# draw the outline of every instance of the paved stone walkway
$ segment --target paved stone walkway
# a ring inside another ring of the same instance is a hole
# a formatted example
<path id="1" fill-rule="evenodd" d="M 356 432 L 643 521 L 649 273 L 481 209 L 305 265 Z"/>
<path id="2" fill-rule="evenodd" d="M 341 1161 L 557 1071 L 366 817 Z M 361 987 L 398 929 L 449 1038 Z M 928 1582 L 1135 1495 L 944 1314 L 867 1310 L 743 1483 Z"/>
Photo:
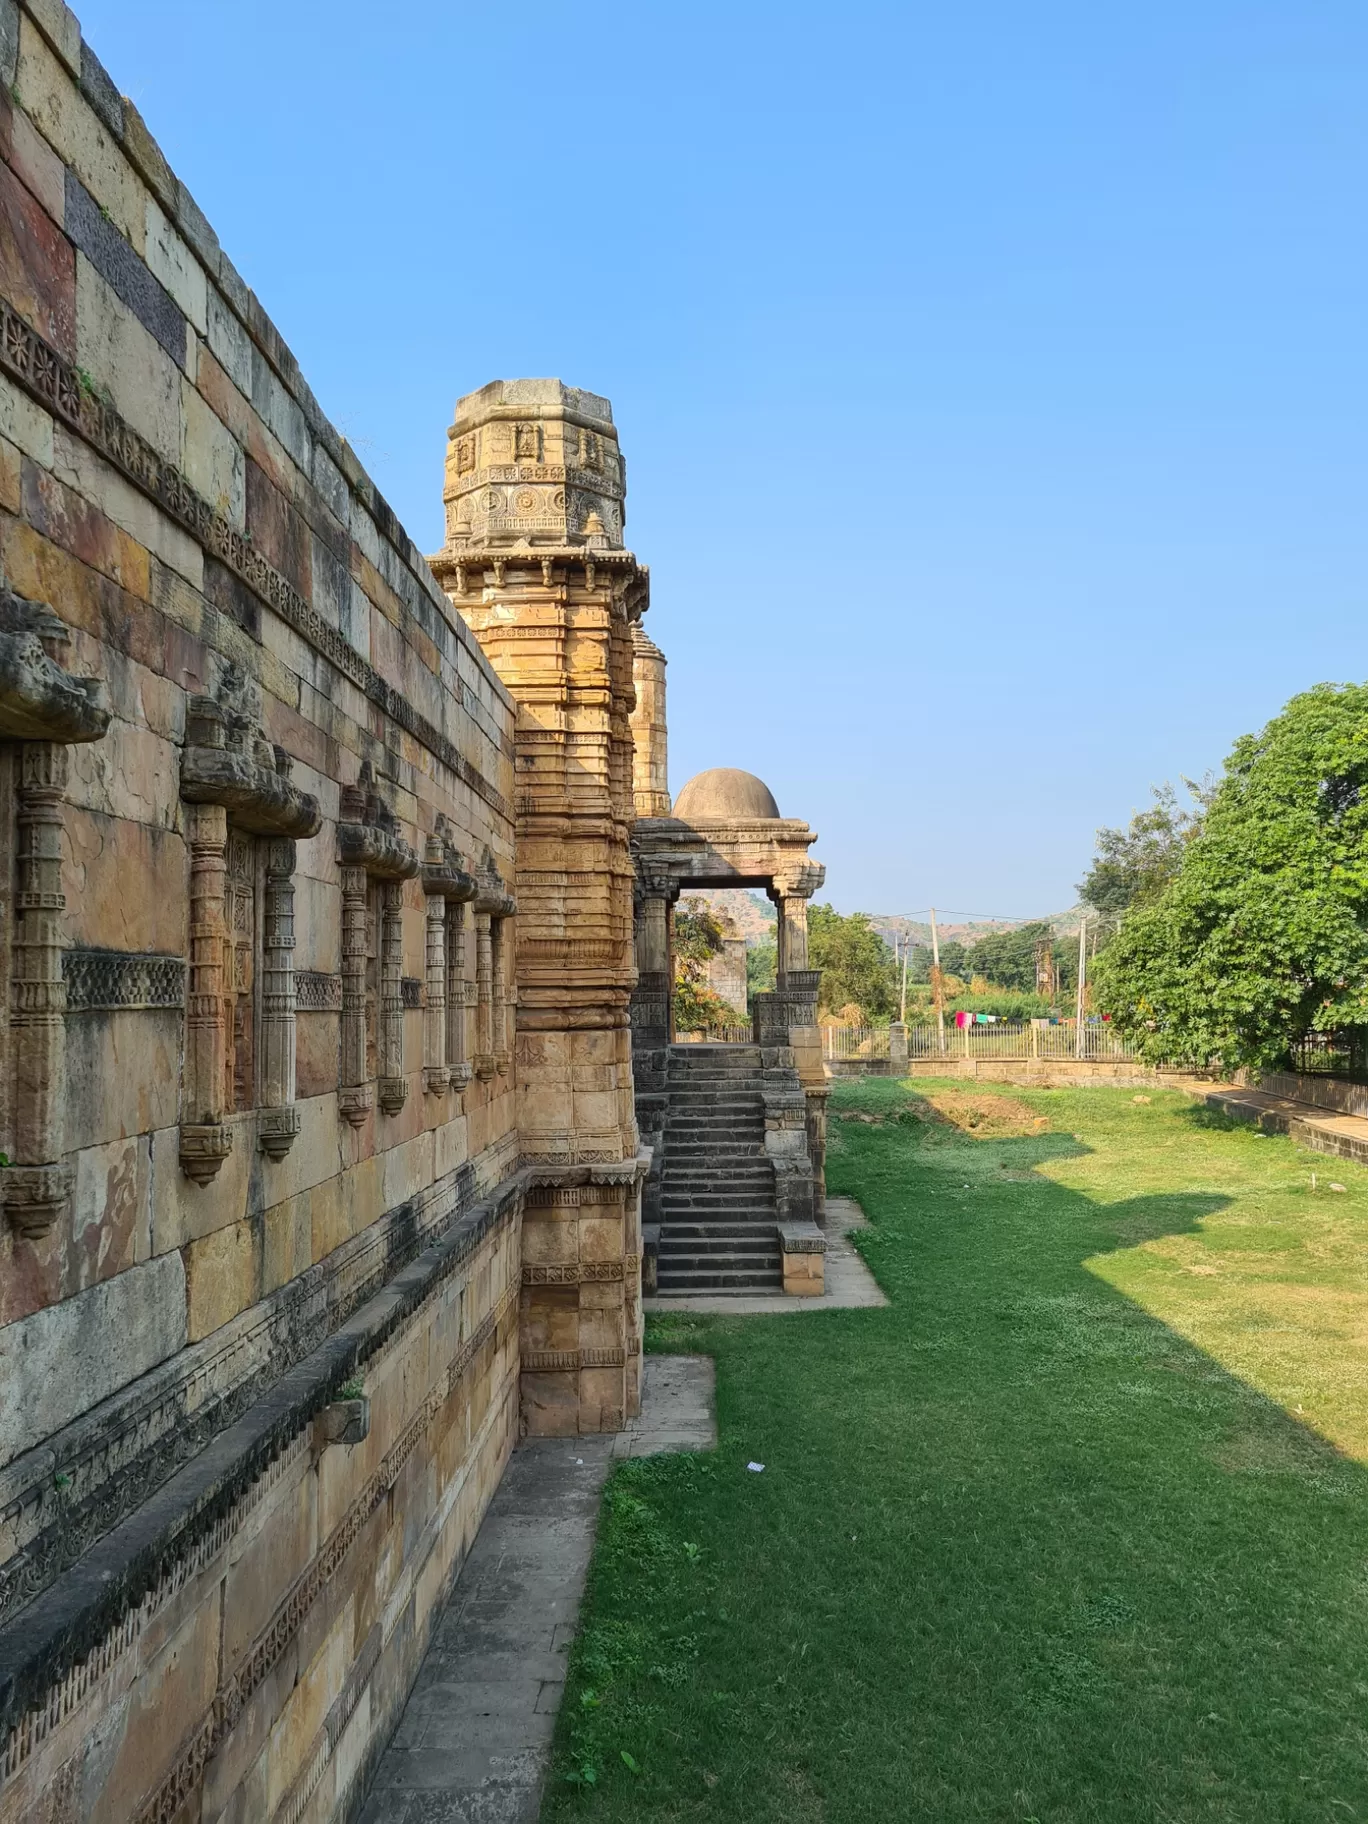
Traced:
<path id="1" fill-rule="evenodd" d="M 1289 1135 L 1298 1144 L 1319 1152 L 1368 1164 L 1368 1117 L 1340 1113 L 1312 1104 L 1256 1089 L 1231 1086 L 1214 1087 L 1190 1078 L 1180 1084 L 1187 1092 L 1240 1119 L 1246 1120 L 1268 1131 Z"/>
<path id="2" fill-rule="evenodd" d="M 835 1309 L 884 1307 L 890 1302 L 847 1237 L 850 1230 L 867 1226 L 869 1221 L 855 1199 L 830 1197 L 826 1201 L 825 1230 L 827 1241 L 824 1274 L 825 1291 L 819 1298 L 788 1295 L 779 1290 L 751 1295 L 700 1294 L 645 1297 L 642 1302 L 646 1311 L 680 1311 L 724 1315 L 770 1315 Z"/>
<path id="3" fill-rule="evenodd" d="M 525 1441 L 516 1448 L 436 1630 L 403 1716 L 379 1767 L 360 1824 L 535 1824 L 577 1616 L 593 1546 L 602 1487 L 614 1459 L 673 1451 L 716 1447 L 713 1361 L 701 1356 L 646 1357 L 642 1415 L 617 1436 Z"/>

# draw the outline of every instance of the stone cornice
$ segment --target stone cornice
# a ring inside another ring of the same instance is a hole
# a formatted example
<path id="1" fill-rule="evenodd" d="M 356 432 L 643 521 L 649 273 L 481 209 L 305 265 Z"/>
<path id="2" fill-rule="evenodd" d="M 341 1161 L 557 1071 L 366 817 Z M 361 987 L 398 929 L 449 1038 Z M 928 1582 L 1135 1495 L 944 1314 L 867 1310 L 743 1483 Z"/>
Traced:
<path id="1" fill-rule="evenodd" d="M 9 1772 L 25 1758 L 24 1729 L 35 1721 L 38 1740 L 52 1717 L 51 1697 L 78 1663 L 118 1639 L 127 1620 L 167 1577 L 178 1587 L 177 1567 L 217 1525 L 227 1507 L 240 1499 L 357 1370 L 365 1365 L 494 1228 L 515 1218 L 527 1185 L 526 1173 L 514 1172 L 396 1271 L 341 1328 L 286 1372 L 230 1427 L 218 1435 L 129 1517 L 99 1538 L 67 1573 L 0 1629 L 0 1771 Z"/>

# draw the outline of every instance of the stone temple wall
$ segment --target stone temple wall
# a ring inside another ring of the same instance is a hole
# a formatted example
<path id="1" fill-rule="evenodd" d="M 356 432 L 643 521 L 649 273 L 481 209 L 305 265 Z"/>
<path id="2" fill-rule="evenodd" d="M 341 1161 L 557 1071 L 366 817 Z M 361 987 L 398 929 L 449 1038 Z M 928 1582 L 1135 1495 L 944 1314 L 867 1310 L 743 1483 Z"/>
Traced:
<path id="1" fill-rule="evenodd" d="M 524 1170 L 515 1120 L 514 704 L 478 644 L 303 381 L 293 357 L 59 0 L 0 0 L 0 1150 L 0 1461 L 0 1820 L 291 1820 L 341 1816 L 386 1734 L 517 1432 Z"/>

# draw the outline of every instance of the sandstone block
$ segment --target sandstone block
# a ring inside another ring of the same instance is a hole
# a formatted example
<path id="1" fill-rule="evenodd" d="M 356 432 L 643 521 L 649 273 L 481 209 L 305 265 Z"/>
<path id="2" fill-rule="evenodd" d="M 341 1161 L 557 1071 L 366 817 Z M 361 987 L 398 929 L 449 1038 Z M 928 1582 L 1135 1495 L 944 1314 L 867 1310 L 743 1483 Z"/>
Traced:
<path id="1" fill-rule="evenodd" d="M 123 1726 L 106 1780 L 90 1816 L 92 1824 L 125 1824 L 138 1810 L 138 1801 L 153 1790 L 172 1764 L 184 1739 L 209 1710 L 217 1684 L 220 1638 L 219 1591 L 215 1591 L 186 1621 L 144 1673 L 129 1695 Z"/>
<path id="2" fill-rule="evenodd" d="M 149 194 L 146 205 L 146 264 L 151 274 L 202 336 L 207 334 L 207 279 L 203 268 L 154 197 Z"/>
<path id="3" fill-rule="evenodd" d="M 66 1024 L 66 1067 L 67 1089 L 63 1137 L 66 1147 L 79 1149 L 132 1135 L 149 1135 L 177 1119 L 183 1015 L 179 1008 L 141 1011 L 92 1011 L 69 1015 Z"/>
<path id="4" fill-rule="evenodd" d="M 232 1223 L 188 1243 L 184 1249 L 188 1313 L 187 1340 L 193 1343 L 212 1333 L 255 1302 L 261 1294 L 261 1251 L 258 1225 L 246 1220 Z"/>
<path id="5" fill-rule="evenodd" d="M 245 457 L 242 448 L 188 379 L 181 382 L 182 434 L 180 465 L 191 485 L 235 526 L 245 526 Z"/>
<path id="6" fill-rule="evenodd" d="M 0 375 L 0 432 L 12 445 L 48 469 L 53 464 L 53 418 L 4 377 Z M 12 510 L 17 511 L 20 503 L 16 497 Z"/>
<path id="7" fill-rule="evenodd" d="M 181 1348 L 186 1340 L 185 1272 L 179 1256 L 171 1255 L 138 1264 L 64 1301 L 0 1329 L 0 1464 L 8 1462 Z"/>
<path id="8" fill-rule="evenodd" d="M 225 1674 L 230 1674 L 270 1621 L 280 1595 L 305 1570 L 318 1547 L 317 1482 L 312 1469 L 306 1466 L 298 1476 L 272 1492 L 265 1512 L 253 1516 L 252 1526 L 236 1541 L 223 1581 L 222 1661 Z"/>
<path id="9" fill-rule="evenodd" d="M 7 165 L 0 165 L 0 289 L 19 313 L 69 360 L 76 358 L 75 256 L 70 243 L 42 205 Z"/>
<path id="10" fill-rule="evenodd" d="M 105 277 L 82 253 L 76 260 L 76 357 L 98 390 L 107 387 L 120 413 L 170 462 L 180 462 L 180 367 L 161 341 L 129 310 Z"/>
<path id="11" fill-rule="evenodd" d="M 576 1436 L 580 1429 L 580 1405 L 577 1372 L 524 1372 L 521 1378 L 520 1405 L 522 1428 L 526 1436 Z"/>

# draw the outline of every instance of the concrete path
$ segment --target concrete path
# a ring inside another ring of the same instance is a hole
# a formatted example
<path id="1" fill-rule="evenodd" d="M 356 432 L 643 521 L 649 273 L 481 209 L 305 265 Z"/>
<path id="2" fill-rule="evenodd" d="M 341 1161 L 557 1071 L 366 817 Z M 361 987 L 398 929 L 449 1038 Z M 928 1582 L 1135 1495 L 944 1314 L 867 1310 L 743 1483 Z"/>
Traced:
<path id="1" fill-rule="evenodd" d="M 646 1357 L 642 1415 L 619 1435 L 579 1439 L 528 1440 L 518 1445 L 444 1611 L 396 1732 L 378 1767 L 360 1824 L 535 1824 L 582 1594 L 593 1546 L 602 1487 L 614 1459 L 673 1451 L 715 1448 L 714 1362 L 701 1356 Z"/>
<path id="2" fill-rule="evenodd" d="M 1319 1152 L 1368 1164 L 1368 1118 L 1339 1112 L 1262 1090 L 1232 1086 L 1215 1087 L 1190 1078 L 1179 1085 L 1190 1094 L 1227 1113 L 1260 1126 L 1266 1131 L 1290 1135 L 1298 1144 Z"/>
<path id="3" fill-rule="evenodd" d="M 768 1315 L 837 1309 L 882 1307 L 890 1303 L 866 1265 L 847 1238 L 850 1230 L 868 1225 L 868 1220 L 855 1199 L 830 1197 L 826 1201 L 825 1230 L 827 1242 L 824 1273 L 825 1290 L 821 1297 L 790 1296 L 779 1290 L 748 1295 L 705 1294 L 654 1296 L 643 1298 L 643 1308 L 649 1312 L 683 1311 L 721 1315 Z"/>

